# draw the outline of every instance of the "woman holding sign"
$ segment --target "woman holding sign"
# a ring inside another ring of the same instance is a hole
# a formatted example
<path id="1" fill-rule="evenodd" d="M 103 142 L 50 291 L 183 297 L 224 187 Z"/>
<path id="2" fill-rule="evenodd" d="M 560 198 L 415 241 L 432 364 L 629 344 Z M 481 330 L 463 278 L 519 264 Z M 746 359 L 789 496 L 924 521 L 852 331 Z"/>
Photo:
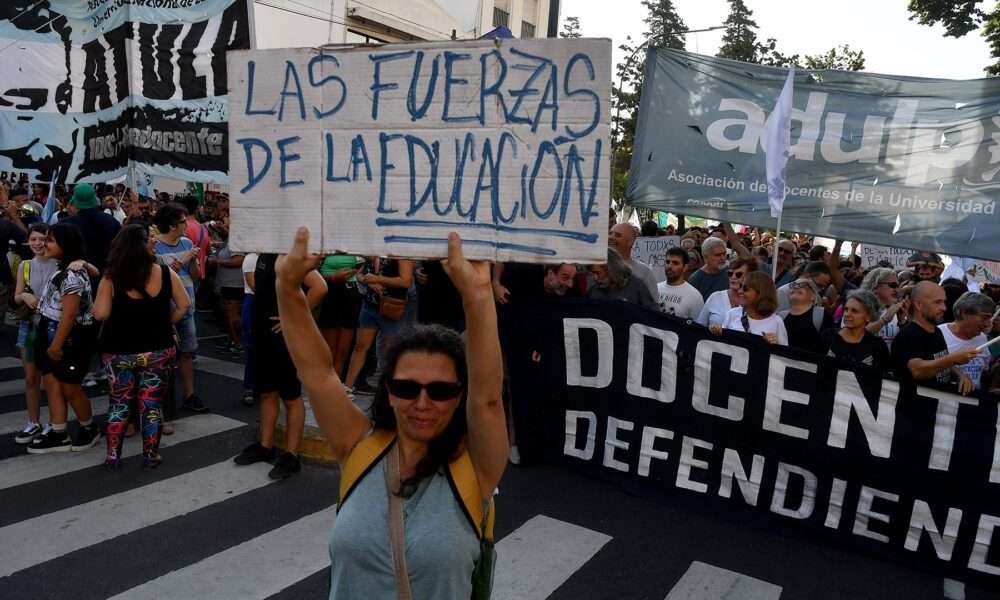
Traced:
<path id="1" fill-rule="evenodd" d="M 340 503 L 331 543 L 331 599 L 404 597 L 412 589 L 413 598 L 467 598 L 487 585 L 492 550 L 492 495 L 506 467 L 508 451 L 504 411 L 501 399 L 502 373 L 496 315 L 488 263 L 465 260 L 460 237 L 450 234 L 445 269 L 462 298 L 467 327 L 467 344 L 452 330 L 438 326 L 419 326 L 400 335 L 388 351 L 370 419 L 351 402 L 332 364 L 331 355 L 309 311 L 300 283 L 321 259 L 307 254 L 309 230 L 299 229 L 291 253 L 279 261 L 277 289 L 280 317 L 292 359 L 310 396 L 317 421 L 328 440 L 341 469 Z"/>

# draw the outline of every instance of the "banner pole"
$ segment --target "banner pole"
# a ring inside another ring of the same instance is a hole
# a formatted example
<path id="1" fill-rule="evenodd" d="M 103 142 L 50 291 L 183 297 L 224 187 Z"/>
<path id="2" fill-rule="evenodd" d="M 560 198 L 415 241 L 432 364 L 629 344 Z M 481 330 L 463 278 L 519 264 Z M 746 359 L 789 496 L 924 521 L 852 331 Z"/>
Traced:
<path id="1" fill-rule="evenodd" d="M 775 282 L 777 282 L 778 276 L 777 270 L 779 247 L 781 241 L 780 234 L 783 211 L 782 209 L 777 218 L 777 227 L 773 249 L 772 266 L 772 277 Z"/>

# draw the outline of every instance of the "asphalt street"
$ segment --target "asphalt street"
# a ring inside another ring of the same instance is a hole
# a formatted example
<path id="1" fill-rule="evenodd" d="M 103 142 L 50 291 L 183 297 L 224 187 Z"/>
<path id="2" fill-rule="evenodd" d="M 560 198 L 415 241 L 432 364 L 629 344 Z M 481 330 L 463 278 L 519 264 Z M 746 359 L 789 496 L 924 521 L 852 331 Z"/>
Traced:
<path id="1" fill-rule="evenodd" d="M 175 435 L 164 439 L 162 467 L 143 473 L 140 457 L 133 455 L 119 473 L 107 473 L 102 467 L 103 443 L 86 452 L 30 456 L 13 441 L 13 432 L 24 424 L 24 399 L 11 328 L 3 328 L 0 338 L 0 552 L 0 597 L 29 599 L 168 598 L 327 598 L 329 562 L 326 549 L 338 494 L 338 472 L 333 468 L 308 464 L 298 476 L 276 484 L 267 479 L 265 467 L 236 468 L 230 459 L 256 436 L 256 409 L 242 406 L 238 371 L 242 356 L 216 350 L 217 329 L 199 315 L 201 344 L 197 389 L 212 411 L 205 416 L 181 412 Z M 817 542 L 798 531 L 779 529 L 695 505 L 635 497 L 612 486 L 554 466 L 509 467 L 500 485 L 496 529 L 500 557 L 494 599 L 799 599 L 822 600 L 902 598 L 916 600 L 942 598 L 942 577 Z M 1000 593 L 968 588 L 968 600 L 1000 598 Z M 104 392 L 92 390 L 97 407 Z M 138 437 L 125 443 L 137 452 Z"/>

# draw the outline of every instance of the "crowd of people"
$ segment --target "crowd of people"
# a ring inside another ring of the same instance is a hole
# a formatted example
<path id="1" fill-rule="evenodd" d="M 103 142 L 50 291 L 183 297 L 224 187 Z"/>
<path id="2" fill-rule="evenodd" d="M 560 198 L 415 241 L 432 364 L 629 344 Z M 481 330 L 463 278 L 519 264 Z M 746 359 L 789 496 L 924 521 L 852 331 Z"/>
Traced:
<path id="1" fill-rule="evenodd" d="M 196 306 L 215 313 L 225 334 L 218 350 L 245 355 L 243 403 L 260 409 L 260 437 L 234 459 L 238 465 L 273 462 L 272 477 L 289 477 L 301 469 L 297 454 L 305 422 L 302 386 L 286 342 L 278 308 L 276 255 L 233 252 L 228 245 L 228 197 L 219 194 L 209 204 L 190 196 L 143 198 L 123 187 L 80 185 L 50 195 L 60 204 L 47 221 L 42 216 L 50 194 L 45 186 L 0 188 L 6 218 L 0 220 L 0 242 L 11 245 L 13 261 L 0 270 L 0 295 L 16 312 L 27 403 L 27 423 L 16 439 L 32 453 L 87 449 L 106 437 L 108 468 L 119 468 L 125 438 L 141 433 L 145 466 L 159 465 L 159 436 L 172 434 L 178 405 L 194 414 L 209 410 L 195 390 Z M 1000 389 L 997 346 L 974 350 L 995 335 L 997 286 L 970 293 L 964 280 L 940 280 L 944 265 L 934 253 L 915 253 L 904 270 L 880 266 L 863 270 L 855 250 L 842 257 L 840 242 L 828 249 L 805 236 L 782 238 L 750 228 L 738 233 L 728 224 L 677 231 L 648 222 L 641 228 L 611 220 L 605 264 L 494 264 L 491 273 L 492 292 L 499 311 L 501 339 L 510 307 L 529 299 L 585 297 L 605 301 L 625 301 L 703 326 L 716 335 L 727 329 L 762 337 L 768 342 L 826 356 L 908 382 L 933 381 L 954 386 L 961 392 Z M 386 356 L 407 324 L 437 324 L 462 332 L 466 325 L 461 296 L 439 262 L 331 254 L 310 271 L 301 284 L 332 363 L 348 397 L 376 393 Z M 639 233 L 649 236 L 681 233 L 679 246 L 668 249 L 662 275 L 631 255 Z M 111 403 L 105 428 L 97 427 L 84 386 L 106 379 Z M 285 450 L 274 447 L 280 401 L 288 418 Z M 50 423 L 41 423 L 39 405 L 43 388 L 48 396 Z M 80 424 L 73 436 L 69 435 L 67 407 L 72 407 Z M 514 430 L 509 428 L 511 462 L 519 462 Z"/>

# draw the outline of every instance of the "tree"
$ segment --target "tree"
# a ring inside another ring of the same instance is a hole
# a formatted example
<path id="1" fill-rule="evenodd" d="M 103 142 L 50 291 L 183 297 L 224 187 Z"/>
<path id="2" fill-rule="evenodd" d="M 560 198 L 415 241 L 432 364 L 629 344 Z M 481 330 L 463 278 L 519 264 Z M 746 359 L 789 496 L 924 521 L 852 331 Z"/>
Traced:
<path id="1" fill-rule="evenodd" d="M 911 20 L 916 20 L 921 24 L 931 26 L 941 23 L 946 31 L 945 36 L 958 38 L 982 27 L 982 35 L 987 41 L 990 48 L 990 55 L 995 61 L 984 69 L 986 73 L 990 77 L 1000 76 L 1000 2 L 997 3 L 992 12 L 986 13 L 978 7 L 983 0 L 911 0 L 908 7 Z"/>
<path id="2" fill-rule="evenodd" d="M 759 63 L 757 36 L 756 32 L 757 24 L 752 18 L 753 13 L 746 5 L 743 0 L 729 0 L 730 6 L 730 12 L 725 22 L 725 31 L 719 51 L 716 56 L 751 63 Z"/>
<path id="3" fill-rule="evenodd" d="M 777 49 L 777 40 L 770 37 L 764 44 L 758 44 L 758 54 L 760 63 L 768 66 L 806 68 L 804 69 L 821 70 L 826 69 L 835 70 L 860 71 L 864 69 L 866 62 L 863 50 L 855 50 L 846 44 L 832 48 L 825 53 L 814 55 L 785 55 Z"/>
<path id="4" fill-rule="evenodd" d="M 643 0 L 642 4 L 649 12 L 648 16 L 642 21 L 648 26 L 646 36 L 649 46 L 659 48 L 670 48 L 684 50 L 685 46 L 683 35 L 688 29 L 674 8 L 672 0 Z"/>
<path id="5" fill-rule="evenodd" d="M 582 37 L 580 27 L 579 18 L 574 16 L 567 16 L 563 24 L 563 29 L 559 34 L 559 38 L 578 38 Z"/>

